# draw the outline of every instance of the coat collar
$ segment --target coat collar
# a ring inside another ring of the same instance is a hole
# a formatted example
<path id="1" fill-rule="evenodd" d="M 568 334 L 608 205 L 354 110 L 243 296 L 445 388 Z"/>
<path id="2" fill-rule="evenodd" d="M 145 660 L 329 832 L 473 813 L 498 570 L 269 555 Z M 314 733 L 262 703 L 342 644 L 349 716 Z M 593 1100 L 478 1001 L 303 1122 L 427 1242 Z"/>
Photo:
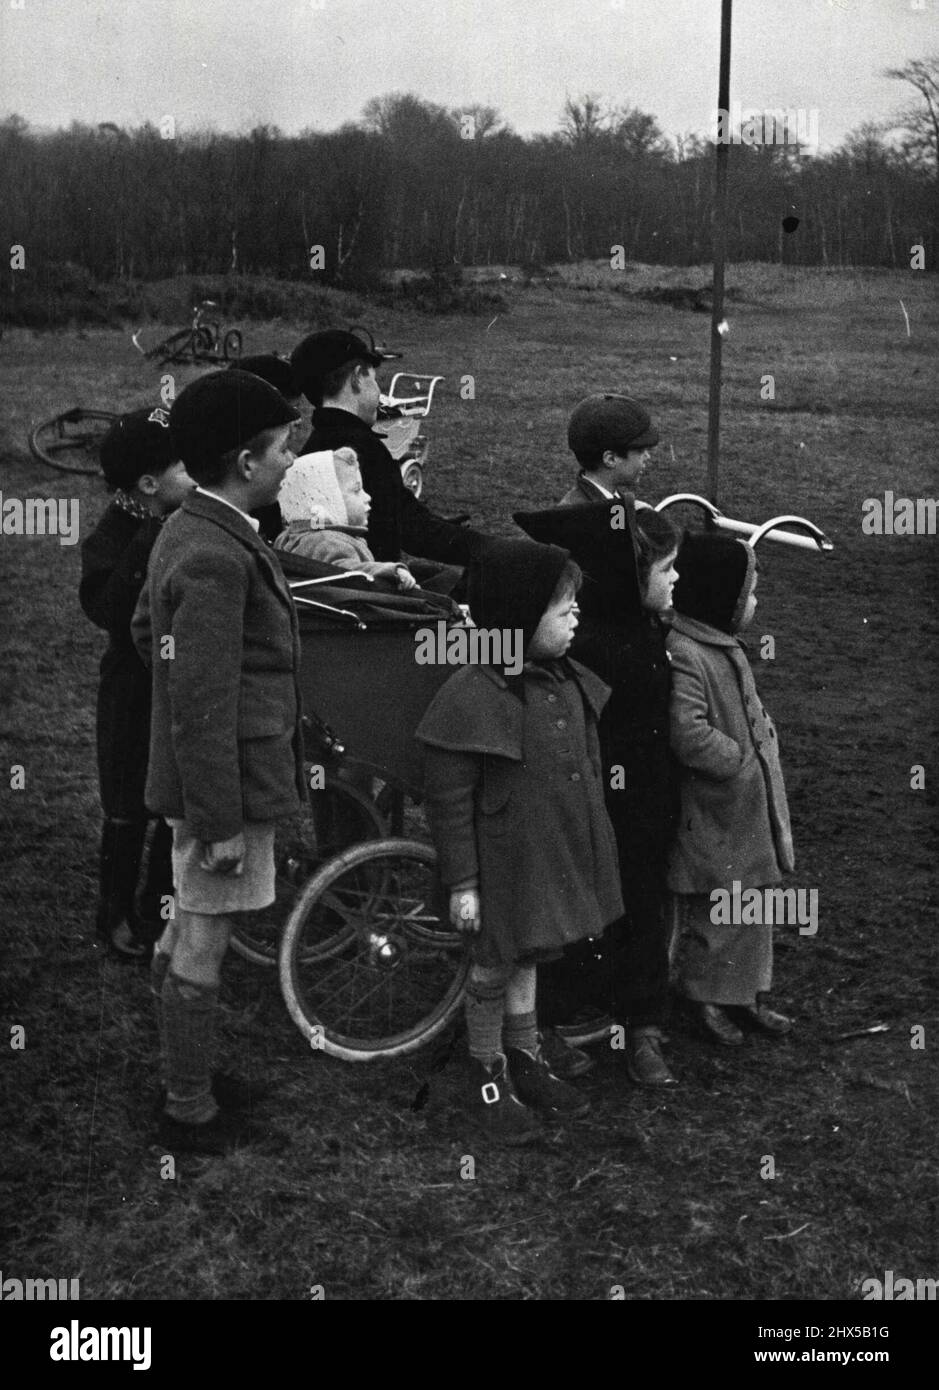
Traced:
<path id="1" fill-rule="evenodd" d="M 320 429 L 328 430 L 340 428 L 344 431 L 366 436 L 377 435 L 381 438 L 385 437 L 383 432 L 368 425 L 354 413 L 337 407 L 320 407 L 314 410 L 312 421 L 313 434 Z"/>
<path id="2" fill-rule="evenodd" d="M 610 693 L 609 687 L 593 672 L 576 660 L 566 656 L 563 661 L 581 690 L 582 694 L 595 718 L 599 720 Z M 479 666 L 477 670 L 501 690 L 510 690 L 509 683 L 499 668 L 492 666 Z"/>
<path id="3" fill-rule="evenodd" d="M 184 499 L 179 510 L 212 522 L 227 532 L 258 556 L 264 569 L 277 592 L 293 607 L 289 589 L 278 561 L 258 533 L 237 510 L 212 496 L 202 493 L 194 492 Z"/>
<path id="4" fill-rule="evenodd" d="M 671 631 L 690 637 L 703 644 L 737 649 L 741 649 L 743 645 L 737 637 L 723 632 L 719 629 L 676 612 L 671 625 Z"/>

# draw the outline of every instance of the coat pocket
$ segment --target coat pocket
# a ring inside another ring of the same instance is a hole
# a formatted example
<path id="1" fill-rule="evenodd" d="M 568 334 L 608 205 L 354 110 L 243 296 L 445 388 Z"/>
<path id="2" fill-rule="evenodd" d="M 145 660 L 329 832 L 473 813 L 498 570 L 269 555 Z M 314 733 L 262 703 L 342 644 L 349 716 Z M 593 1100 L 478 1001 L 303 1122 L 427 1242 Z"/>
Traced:
<path id="1" fill-rule="evenodd" d="M 480 829 L 486 836 L 493 837 L 501 836 L 507 833 L 510 827 L 512 818 L 513 796 L 511 789 L 500 782 L 485 784 L 479 796 L 478 806 L 480 817 Z"/>

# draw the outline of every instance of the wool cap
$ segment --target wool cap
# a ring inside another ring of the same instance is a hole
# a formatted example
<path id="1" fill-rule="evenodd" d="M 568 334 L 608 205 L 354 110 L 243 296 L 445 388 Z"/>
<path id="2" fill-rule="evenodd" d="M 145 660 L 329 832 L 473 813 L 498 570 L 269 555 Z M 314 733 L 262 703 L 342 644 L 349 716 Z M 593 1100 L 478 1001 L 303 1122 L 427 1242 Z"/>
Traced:
<path id="1" fill-rule="evenodd" d="M 679 576 L 673 592 L 673 605 L 676 612 L 730 634 L 738 627 L 756 576 L 756 557 L 753 548 L 739 539 L 708 533 L 686 533 L 679 549 L 676 565 Z"/>
<path id="2" fill-rule="evenodd" d="M 287 400 L 294 400 L 303 393 L 297 383 L 292 365 L 289 360 L 273 353 L 247 356 L 239 358 L 235 369 L 256 375 L 275 387 Z"/>
<path id="3" fill-rule="evenodd" d="M 366 342 L 355 334 L 344 330 L 332 329 L 308 335 L 296 346 L 291 355 L 291 362 L 299 389 L 311 400 L 315 400 L 318 385 L 324 377 L 349 362 L 363 360 L 376 368 L 385 359 L 373 350 Z"/>
<path id="4" fill-rule="evenodd" d="M 605 451 L 610 450 L 619 455 L 655 446 L 659 441 L 659 435 L 653 426 L 648 411 L 637 401 L 624 395 L 596 393 L 587 397 L 576 406 L 570 418 L 568 428 L 568 446 L 579 459 L 600 459 Z"/>
<path id="5" fill-rule="evenodd" d="M 525 539 L 506 539 L 495 537 L 480 537 L 468 566 L 467 601 L 473 620 L 479 627 L 515 630 L 520 629 L 523 634 L 523 649 L 527 647 L 549 603 L 570 555 L 559 546 L 541 544 Z"/>
<path id="6" fill-rule="evenodd" d="M 239 369 L 229 369 L 210 373 L 195 380 L 185 387 L 173 403 L 170 413 L 170 433 L 175 449 L 195 478 L 203 468 L 212 468 L 224 454 L 244 446 L 265 430 L 290 424 L 300 418 L 298 412 L 288 405 L 277 389 L 257 376 Z"/>
<path id="7" fill-rule="evenodd" d="M 99 456 L 103 474 L 110 489 L 131 489 L 144 474 L 160 474 L 179 458 L 179 453 L 174 449 L 169 426 L 169 412 L 161 408 L 144 407 L 119 416 L 109 428 L 100 446 Z"/>

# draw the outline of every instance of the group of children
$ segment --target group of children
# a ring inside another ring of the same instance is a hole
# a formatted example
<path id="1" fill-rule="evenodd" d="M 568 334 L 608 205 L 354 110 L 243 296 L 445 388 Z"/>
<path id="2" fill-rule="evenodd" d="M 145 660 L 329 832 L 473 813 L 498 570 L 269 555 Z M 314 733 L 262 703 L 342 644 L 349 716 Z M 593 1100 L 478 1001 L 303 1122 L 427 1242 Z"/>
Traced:
<path id="1" fill-rule="evenodd" d="M 644 407 L 623 395 L 596 395 L 581 403 L 571 418 L 568 440 L 581 468 L 576 485 L 557 508 L 515 516 L 526 537 L 513 540 L 466 533 L 465 599 L 477 626 L 523 633 L 525 661 L 518 675 L 490 666 L 460 668 L 439 690 L 416 731 L 425 759 L 425 802 L 454 926 L 472 938 L 473 963 L 465 1005 L 471 1069 L 467 1102 L 487 1134 L 512 1145 L 536 1138 L 540 1119 L 569 1119 L 590 1108 L 573 1081 L 594 1061 L 565 1038 L 579 1009 L 605 1010 L 626 1027 L 628 1074 L 641 1086 L 676 1085 L 662 1050 L 676 904 L 684 932 L 676 982 L 714 1042 L 737 1047 L 747 1026 L 780 1036 L 791 1024 L 765 1003 L 772 967 L 771 929 L 711 923 L 713 889 L 773 885 L 792 865 L 792 847 L 775 730 L 759 700 L 739 634 L 754 616 L 757 564 L 749 545 L 711 534 L 685 536 L 631 495 L 659 438 Z M 296 375 L 278 358 L 249 359 L 187 385 L 168 412 L 141 410 L 120 418 L 102 448 L 102 466 L 114 500 L 83 548 L 82 606 L 111 639 L 100 673 L 98 741 L 104 823 L 98 929 L 111 950 L 127 957 L 149 956 L 160 1027 L 164 1096 L 158 1139 L 172 1148 L 217 1153 L 264 1133 L 251 1114 L 254 1090 L 212 1067 L 220 968 L 235 913 L 267 907 L 274 899 L 274 824 L 302 804 L 303 779 L 296 615 L 276 552 L 293 551 L 371 575 L 391 588 L 412 588 L 422 560 L 369 548 L 406 490 L 390 456 L 369 461 L 382 515 L 371 519 L 354 441 L 372 409 L 370 395 L 341 379 L 343 365 L 367 382 L 374 366 L 346 344 L 347 359 L 301 390 L 318 405 L 313 426 L 335 432 L 334 446 L 292 460 L 304 427 Z M 305 338 L 293 361 L 334 363 L 340 333 Z M 431 513 L 408 523 L 442 539 L 435 560 L 457 547 Z M 152 906 L 171 897 L 175 911 L 168 924 Z"/>

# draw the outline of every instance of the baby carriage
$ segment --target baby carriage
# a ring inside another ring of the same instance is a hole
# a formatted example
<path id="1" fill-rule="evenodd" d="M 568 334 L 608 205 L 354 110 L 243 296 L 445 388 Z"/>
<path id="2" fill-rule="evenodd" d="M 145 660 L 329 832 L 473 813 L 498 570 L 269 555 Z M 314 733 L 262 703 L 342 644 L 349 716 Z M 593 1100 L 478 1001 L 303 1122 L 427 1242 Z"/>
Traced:
<path id="1" fill-rule="evenodd" d="M 436 875 L 437 858 L 420 812 L 421 754 L 413 732 L 438 688 L 454 669 L 415 662 L 415 633 L 440 621 L 462 621 L 449 602 L 426 593 L 419 596 L 371 593 L 367 578 L 300 561 L 289 573 L 301 627 L 301 686 L 306 710 L 305 753 L 310 789 L 308 804 L 295 822 L 277 828 L 277 901 L 272 909 L 240 923 L 233 937 L 234 950 L 259 964 L 278 965 L 281 989 L 291 1017 L 312 1047 L 351 1062 L 404 1054 L 421 1047 L 442 1030 L 460 1007 L 469 967 L 468 941 L 449 926 L 447 897 Z M 296 579 L 300 567 L 322 571 L 321 577 Z"/>

